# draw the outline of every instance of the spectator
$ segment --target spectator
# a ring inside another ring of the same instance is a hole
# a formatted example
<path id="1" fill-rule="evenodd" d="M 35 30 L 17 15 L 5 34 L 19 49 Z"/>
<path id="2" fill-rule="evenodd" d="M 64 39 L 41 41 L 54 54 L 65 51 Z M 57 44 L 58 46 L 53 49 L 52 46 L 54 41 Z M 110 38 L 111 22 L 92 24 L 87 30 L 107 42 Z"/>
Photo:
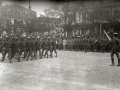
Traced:
<path id="1" fill-rule="evenodd" d="M 66 50 L 66 38 L 64 38 L 63 41 L 63 50 Z"/>

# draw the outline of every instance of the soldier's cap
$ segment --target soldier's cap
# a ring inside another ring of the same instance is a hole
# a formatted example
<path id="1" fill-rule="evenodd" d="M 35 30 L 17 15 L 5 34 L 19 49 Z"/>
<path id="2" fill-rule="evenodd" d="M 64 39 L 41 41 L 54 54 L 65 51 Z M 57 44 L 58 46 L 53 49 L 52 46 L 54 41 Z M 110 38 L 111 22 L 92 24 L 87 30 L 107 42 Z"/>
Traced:
<path id="1" fill-rule="evenodd" d="M 14 39 L 14 37 L 10 37 L 13 39 Z"/>
<path id="2" fill-rule="evenodd" d="M 40 37 L 37 37 L 38 40 Z"/>
<path id="3" fill-rule="evenodd" d="M 114 33 L 114 35 L 118 35 L 118 33 Z"/>
<path id="4" fill-rule="evenodd" d="M 8 38 L 8 36 L 5 37 Z"/>
<path id="5" fill-rule="evenodd" d="M 30 39 L 30 37 L 27 37 L 27 39 Z"/>

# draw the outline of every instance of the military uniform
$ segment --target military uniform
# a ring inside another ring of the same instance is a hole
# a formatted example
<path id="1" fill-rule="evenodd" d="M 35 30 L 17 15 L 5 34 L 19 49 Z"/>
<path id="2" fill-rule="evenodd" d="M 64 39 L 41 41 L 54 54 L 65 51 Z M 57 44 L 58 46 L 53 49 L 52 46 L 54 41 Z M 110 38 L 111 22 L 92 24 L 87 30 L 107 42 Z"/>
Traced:
<path id="1" fill-rule="evenodd" d="M 111 59 L 112 63 L 111 66 L 115 65 L 114 64 L 114 54 L 116 54 L 118 61 L 118 65 L 116 66 L 120 66 L 120 59 L 119 55 L 120 47 L 120 41 L 116 36 L 115 38 L 115 34 L 111 32 L 110 34 L 111 40 Z"/>
<path id="2" fill-rule="evenodd" d="M 10 44 L 9 40 L 4 40 L 1 46 L 3 49 L 3 53 L 2 51 L 3 54 L 2 63 L 5 59 L 5 57 L 8 52 L 8 57 L 10 61 L 11 64 L 11 60 L 10 49 Z M 7 37 L 6 39 L 8 39 Z"/>
<path id="3" fill-rule="evenodd" d="M 30 55 L 31 57 L 31 61 L 33 59 L 32 52 L 32 44 L 30 40 L 30 37 L 27 38 L 26 47 L 26 60 L 27 62 Z"/>
<path id="4" fill-rule="evenodd" d="M 57 53 L 56 46 L 54 38 L 53 39 L 51 43 L 52 47 L 52 53 L 54 51 L 56 55 L 55 57 L 57 57 Z"/>
<path id="5" fill-rule="evenodd" d="M 42 59 L 41 47 L 42 43 L 43 42 L 41 42 L 39 37 L 38 36 L 36 42 L 35 40 L 35 44 L 36 50 L 35 48 L 36 52 L 36 60 L 37 58 L 37 51 L 39 51 L 39 58 Z"/>

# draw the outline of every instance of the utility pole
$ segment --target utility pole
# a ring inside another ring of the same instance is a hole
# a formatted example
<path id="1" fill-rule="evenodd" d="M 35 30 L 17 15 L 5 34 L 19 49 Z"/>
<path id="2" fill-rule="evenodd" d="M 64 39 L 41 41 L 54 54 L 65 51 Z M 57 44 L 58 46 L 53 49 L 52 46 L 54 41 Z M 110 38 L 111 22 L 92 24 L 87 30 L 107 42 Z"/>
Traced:
<path id="1" fill-rule="evenodd" d="M 29 1 L 29 8 L 31 11 L 30 0 Z"/>

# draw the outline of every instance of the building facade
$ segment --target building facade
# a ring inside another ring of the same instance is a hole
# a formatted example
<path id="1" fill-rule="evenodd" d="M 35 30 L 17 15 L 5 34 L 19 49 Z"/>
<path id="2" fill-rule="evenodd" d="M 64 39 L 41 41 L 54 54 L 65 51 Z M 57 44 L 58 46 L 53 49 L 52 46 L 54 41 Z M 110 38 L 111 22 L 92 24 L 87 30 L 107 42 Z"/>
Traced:
<path id="1" fill-rule="evenodd" d="M 13 30 L 13 28 L 15 32 L 15 30 L 19 30 L 19 31 L 27 28 L 24 27 L 27 27 L 28 22 L 30 22 L 32 20 L 37 18 L 37 16 L 36 12 L 28 8 L 23 7 L 17 4 L 7 5 L 2 6 L 2 2 L 0 2 L 0 18 L 5 22 L 0 22 L 3 27 L 8 30 Z"/>
<path id="2" fill-rule="evenodd" d="M 87 34 L 94 35 L 92 34 L 99 35 L 104 35 L 103 30 L 106 30 L 108 32 L 113 31 L 120 34 L 120 27 L 117 26 L 120 24 L 120 2 L 116 2 L 112 0 L 111 1 L 107 1 L 107 0 L 102 2 L 96 1 L 95 3 L 95 1 L 91 3 L 92 2 L 89 2 L 85 3 L 86 10 L 81 9 L 76 12 L 76 20 L 75 24 L 72 24 L 72 30 L 70 30 L 71 34 L 69 34 L 74 36 L 78 35 L 89 35 Z"/>

